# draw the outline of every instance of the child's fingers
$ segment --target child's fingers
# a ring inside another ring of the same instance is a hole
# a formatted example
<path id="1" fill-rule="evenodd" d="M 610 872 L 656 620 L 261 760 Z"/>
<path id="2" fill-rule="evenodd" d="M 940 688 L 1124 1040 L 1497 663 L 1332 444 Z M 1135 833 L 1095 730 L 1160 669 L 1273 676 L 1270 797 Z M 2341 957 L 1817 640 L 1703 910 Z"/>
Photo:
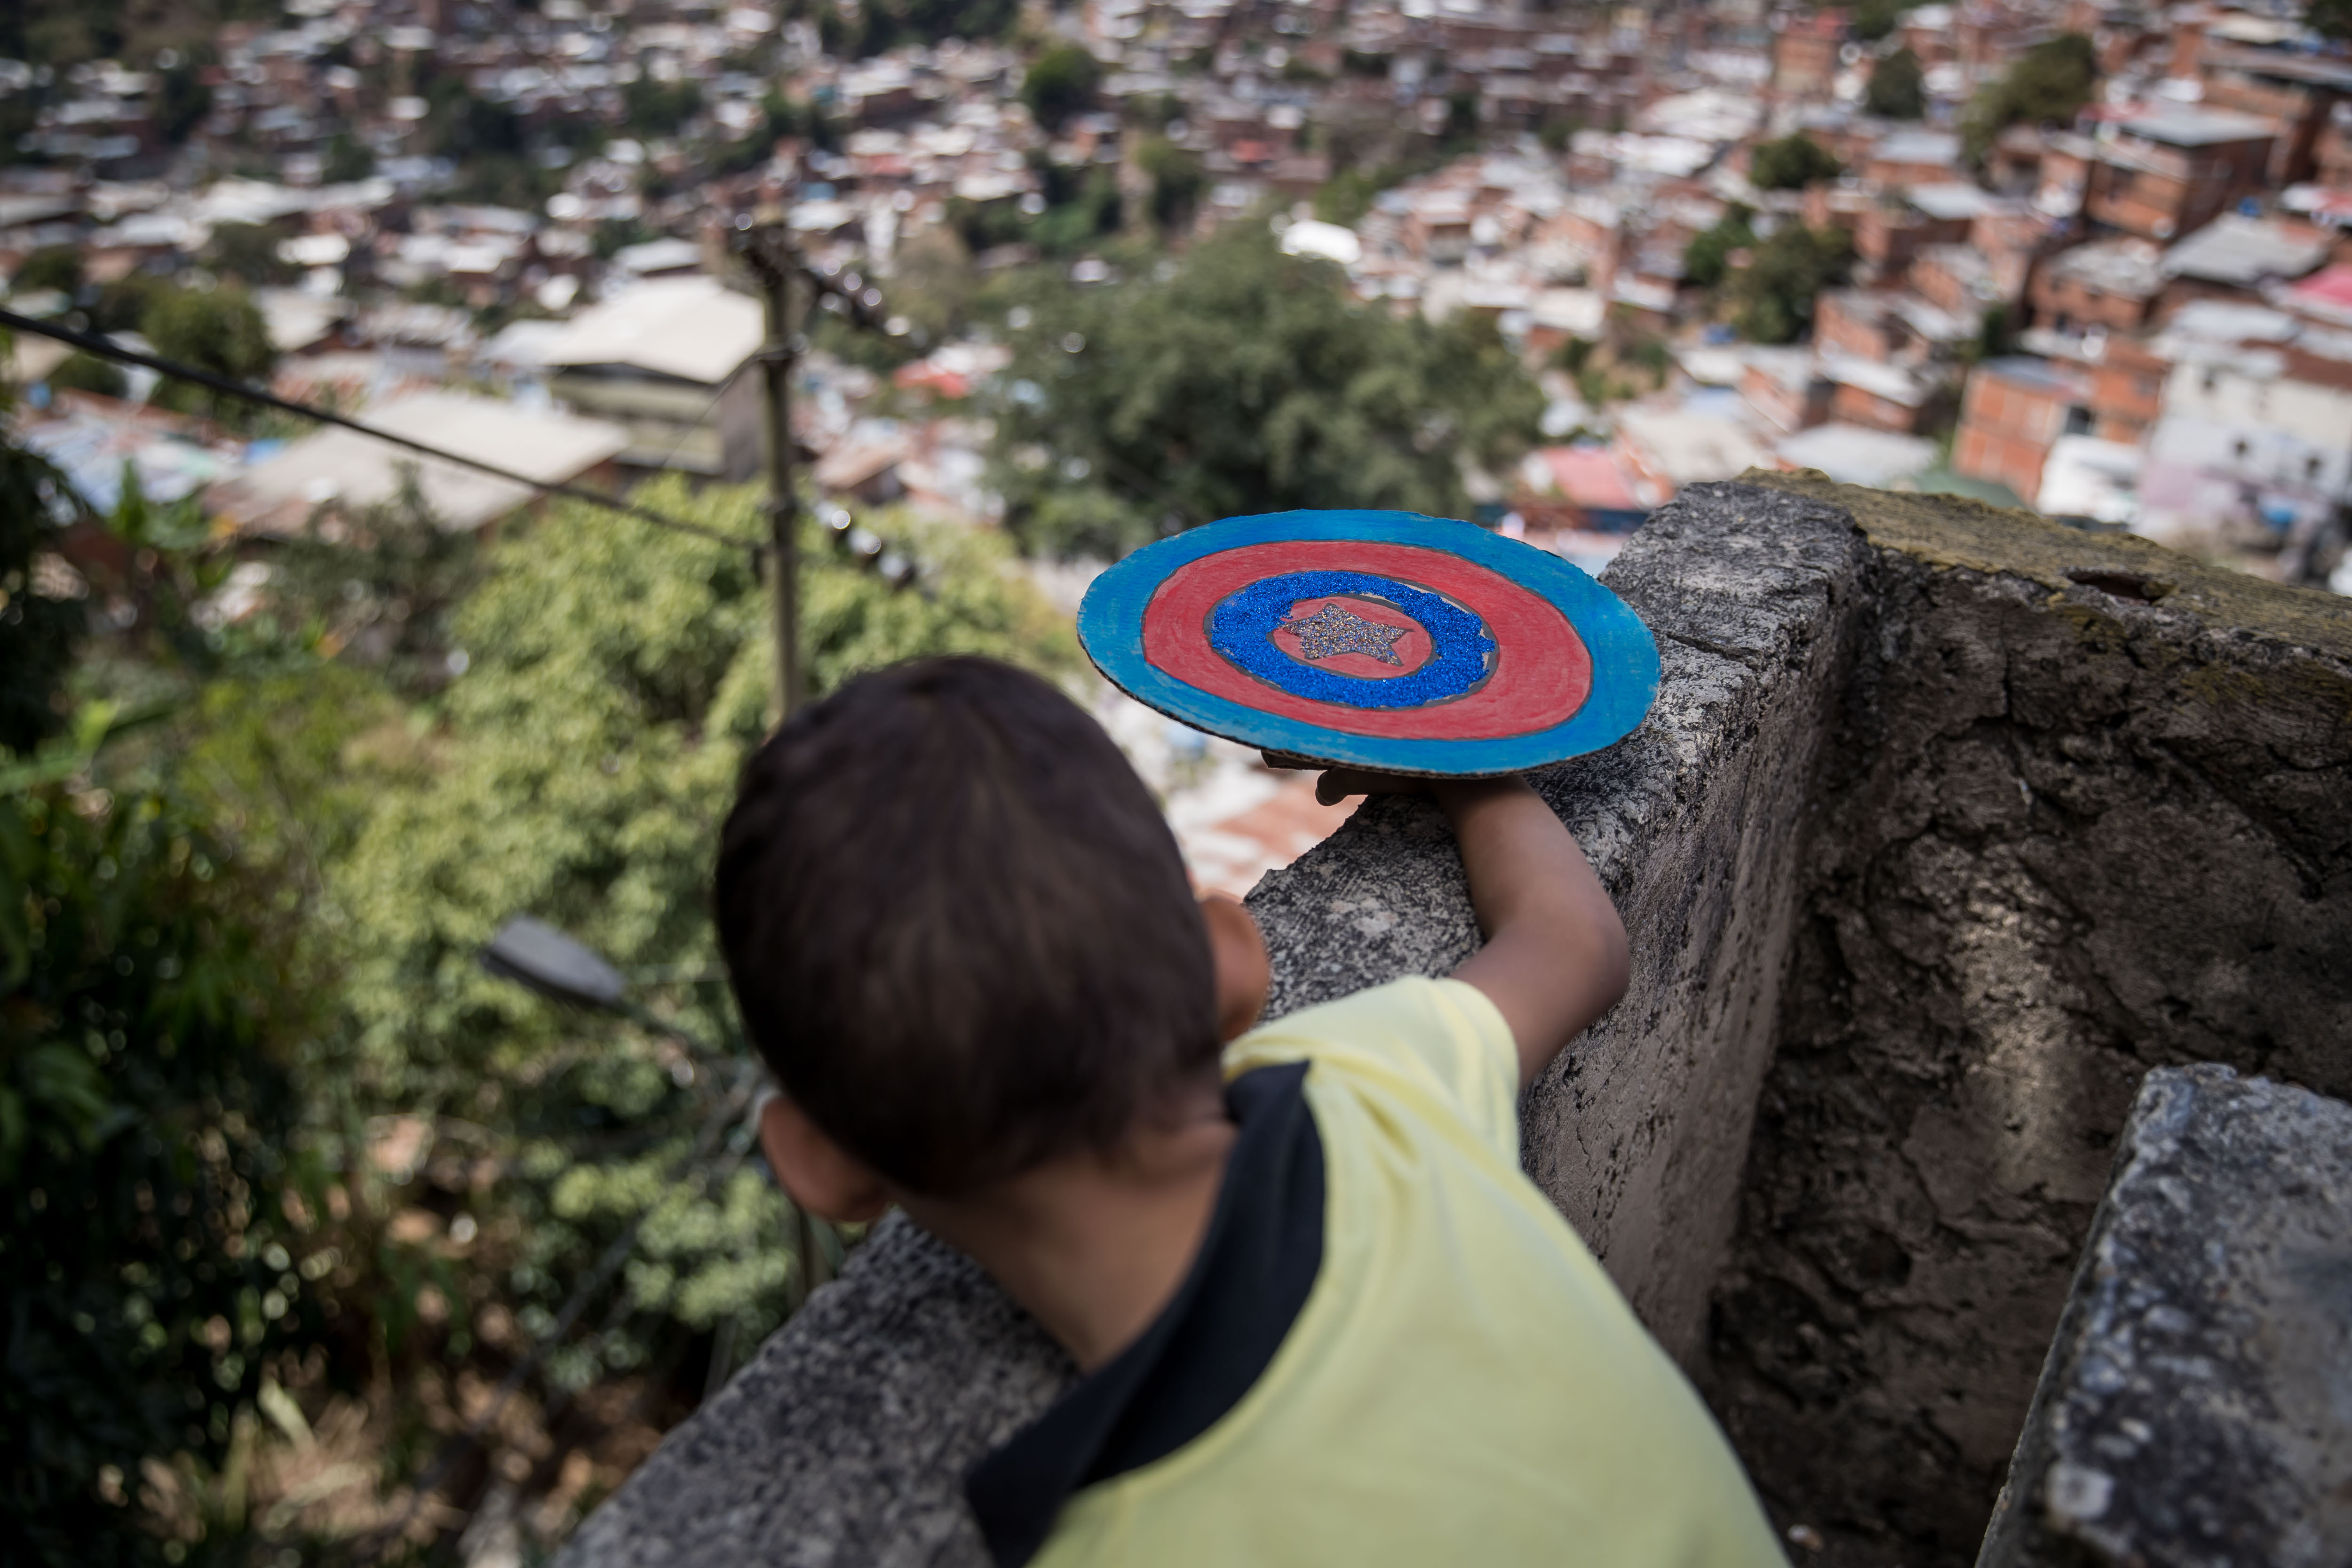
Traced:
<path id="1" fill-rule="evenodd" d="M 1427 781 L 1358 768 L 1332 768 L 1322 773 L 1317 784 L 1317 798 L 1321 805 L 1335 805 L 1350 795 L 1424 793 L 1427 788 Z"/>

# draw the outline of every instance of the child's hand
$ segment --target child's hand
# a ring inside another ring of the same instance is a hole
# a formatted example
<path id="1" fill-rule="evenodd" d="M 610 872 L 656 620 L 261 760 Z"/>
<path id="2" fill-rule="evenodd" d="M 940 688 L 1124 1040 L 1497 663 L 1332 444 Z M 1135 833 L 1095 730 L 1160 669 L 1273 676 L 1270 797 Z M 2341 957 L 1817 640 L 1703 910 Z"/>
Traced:
<path id="1" fill-rule="evenodd" d="M 1356 795 L 1427 794 L 1436 799 L 1454 826 L 1473 903 L 1486 942 L 1453 973 L 1487 994 L 1510 1026 L 1521 1058 L 1522 1084 L 1531 1081 L 1572 1037 L 1613 1005 L 1625 991 L 1629 972 L 1628 942 L 1617 912 L 1571 835 L 1532 788 L 1518 775 L 1487 779 L 1416 778 L 1345 767 L 1328 770 L 1318 782 L 1317 799 L 1327 805 Z"/>
<path id="2" fill-rule="evenodd" d="M 1319 805 L 1332 805 L 1351 795 L 1428 794 L 1433 781 L 1423 778 L 1381 773 L 1365 769 L 1336 767 L 1325 771 L 1318 780 L 1316 793 Z"/>

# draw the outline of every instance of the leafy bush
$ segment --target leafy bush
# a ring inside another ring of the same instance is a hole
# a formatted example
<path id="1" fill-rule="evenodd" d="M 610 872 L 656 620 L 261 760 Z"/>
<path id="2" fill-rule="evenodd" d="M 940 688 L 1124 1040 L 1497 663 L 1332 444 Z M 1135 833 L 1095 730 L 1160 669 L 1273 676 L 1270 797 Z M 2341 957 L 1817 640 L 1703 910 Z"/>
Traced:
<path id="1" fill-rule="evenodd" d="M 307 1026 L 283 937 L 255 923 L 272 900 L 181 802 L 164 792 L 119 795 L 56 780 L 0 790 L 0 1184 L 7 1191 L 8 1226 L 0 1238 L 0 1310 L 8 1323 L 5 1380 L 0 1380 L 0 1450 L 13 1482 L 0 1500 L 1 1530 L 50 1564 L 161 1561 L 163 1542 L 146 1466 L 176 1457 L 189 1480 L 230 1466 L 272 1364 L 326 1336 L 331 1307 L 310 1284 L 328 1266 L 289 1215 L 319 1213 L 321 1172 L 288 1146 L 299 1109 L 288 1071 L 295 1039 Z"/>

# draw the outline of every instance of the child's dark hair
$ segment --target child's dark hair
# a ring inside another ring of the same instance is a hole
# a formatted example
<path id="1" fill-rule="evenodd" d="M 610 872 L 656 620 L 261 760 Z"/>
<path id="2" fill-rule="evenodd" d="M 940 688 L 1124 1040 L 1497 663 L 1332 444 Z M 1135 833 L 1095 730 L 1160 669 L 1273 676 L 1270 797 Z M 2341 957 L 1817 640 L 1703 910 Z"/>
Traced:
<path id="1" fill-rule="evenodd" d="M 829 1135 L 895 1184 L 935 1196 L 970 1191 L 1082 1147 L 1108 1152 L 1186 1082 L 1213 1077 L 1218 1052 L 1212 952 L 1173 838 L 1149 792 L 1099 725 L 1045 680 L 1001 663 L 963 656 L 919 660 L 866 676 L 793 717 L 751 758 L 724 831 L 715 879 L 719 935 L 750 1036 L 794 1101 Z"/>

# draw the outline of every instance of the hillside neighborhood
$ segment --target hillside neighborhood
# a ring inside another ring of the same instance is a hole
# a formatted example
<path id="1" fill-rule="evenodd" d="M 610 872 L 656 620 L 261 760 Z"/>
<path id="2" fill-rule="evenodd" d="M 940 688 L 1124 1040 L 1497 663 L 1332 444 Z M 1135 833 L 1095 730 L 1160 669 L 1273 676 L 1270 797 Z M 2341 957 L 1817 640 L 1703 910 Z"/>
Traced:
<path id="1" fill-rule="evenodd" d="M 731 277 L 725 240 L 739 220 L 781 216 L 818 265 L 887 302 L 890 340 L 865 350 L 823 331 L 801 363 L 795 426 L 826 495 L 991 523 L 989 392 L 1009 358 L 1002 321 L 929 308 L 946 273 L 970 279 L 1042 268 L 1071 291 L 1113 280 L 1144 241 L 1178 248 L 1225 225 L 1267 225 L 1288 253 L 1328 259 L 1365 306 L 1400 315 L 1487 317 L 1543 387 L 1546 409 L 1521 461 L 1465 475 L 1479 520 L 1598 565 L 1625 530 L 1684 486 L 1774 466 L 1867 485 L 1955 491 L 2099 528 L 2126 528 L 2281 580 L 2352 585 L 2342 561 L 2352 427 L 2352 60 L 2285 7 L 2063 2 L 1793 11 L 1750 1 L 1553 11 L 1467 0 L 1096 0 L 1060 13 L 971 7 L 917 26 L 894 12 L 663 0 L 598 9 L 582 0 L 289 0 L 283 14 L 138 58 L 0 61 L 12 146 L 0 153 L 0 267 L 12 311 L 105 323 L 91 301 L 140 279 L 250 284 L 276 387 L 546 480 L 618 484 L 657 470 L 742 480 L 760 469 L 759 301 Z M 104 505 L 130 472 L 150 500 L 197 495 L 220 527 L 264 537 L 394 490 L 394 451 L 347 435 L 239 434 L 195 413 L 143 406 L 144 384 L 59 374 L 65 349 L 25 336 L 13 350 L 22 432 Z M 528 496 L 427 464 L 419 482 L 445 527 L 485 528 Z"/>

